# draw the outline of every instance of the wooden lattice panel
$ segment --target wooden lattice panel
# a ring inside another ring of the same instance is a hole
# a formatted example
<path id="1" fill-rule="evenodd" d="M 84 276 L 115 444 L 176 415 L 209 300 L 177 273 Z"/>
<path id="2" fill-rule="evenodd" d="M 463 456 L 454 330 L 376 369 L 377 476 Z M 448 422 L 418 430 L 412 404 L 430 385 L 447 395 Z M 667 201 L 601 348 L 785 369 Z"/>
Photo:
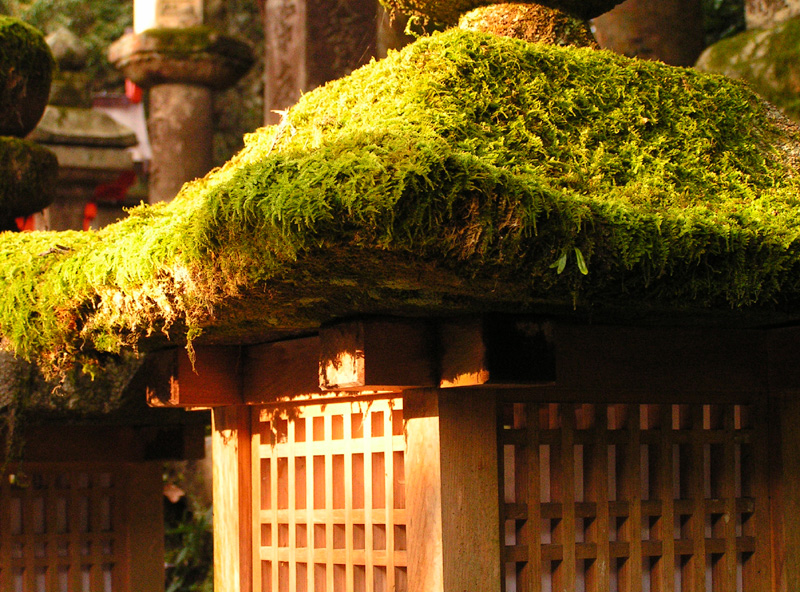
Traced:
<path id="1" fill-rule="evenodd" d="M 404 451 L 402 399 L 380 400 L 297 407 L 287 412 L 264 408 L 254 415 L 253 465 L 255 577 L 254 589 L 272 592 L 403 592 L 407 589 Z"/>
<path id="2" fill-rule="evenodd" d="M 541 592 L 560 591 L 728 592 L 769 590 L 769 526 L 766 472 L 767 452 L 764 422 L 754 407 L 738 405 L 584 405 L 527 403 L 506 405 L 501 412 L 499 435 L 505 544 L 505 592 Z"/>
<path id="3" fill-rule="evenodd" d="M 18 592 L 115 592 L 121 589 L 120 563 L 124 562 L 125 533 L 124 526 L 119 519 L 124 476 L 120 471 L 107 467 L 93 468 L 50 465 L 44 466 L 26 465 L 24 473 L 16 474 L 16 485 L 11 485 L 6 481 L 0 485 L 0 590 Z"/>

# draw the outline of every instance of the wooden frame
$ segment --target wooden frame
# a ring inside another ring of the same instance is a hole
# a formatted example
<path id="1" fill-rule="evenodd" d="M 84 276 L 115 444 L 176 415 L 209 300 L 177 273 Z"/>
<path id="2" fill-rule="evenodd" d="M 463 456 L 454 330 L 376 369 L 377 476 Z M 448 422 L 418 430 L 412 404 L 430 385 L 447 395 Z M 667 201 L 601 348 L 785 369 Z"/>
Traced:
<path id="1" fill-rule="evenodd" d="M 800 484 L 800 439 L 791 432 L 800 421 L 800 330 L 575 326 L 527 318 L 498 316 L 440 321 L 359 320 L 326 327 L 319 335 L 237 349 L 239 375 L 207 381 L 231 366 L 229 357 L 201 356 L 194 377 L 175 375 L 181 393 L 177 405 L 214 405 L 218 448 L 227 460 L 214 495 L 223 496 L 221 534 L 237 550 L 221 560 L 221 572 L 231 576 L 218 589 L 303 590 L 363 589 L 374 592 L 383 584 L 356 575 L 369 561 L 353 548 L 327 549 L 324 562 L 305 547 L 289 550 L 303 536 L 287 526 L 304 524 L 288 507 L 275 509 L 278 479 L 287 479 L 286 500 L 297 490 L 291 460 L 307 454 L 280 440 L 283 428 L 265 432 L 266 418 L 289 421 L 322 410 L 402 397 L 407 551 L 391 566 L 406 566 L 409 591 L 512 590 L 562 590 L 682 592 L 790 591 L 800 587 Z M 270 510 L 261 505 L 263 462 L 269 457 Z M 351 540 L 357 524 L 345 506 L 344 541 Z M 329 574 L 328 557 L 342 569 L 343 579 Z M 312 575 L 311 563 L 325 564 L 325 577 Z M 202 398 L 192 395 L 193 383 L 205 383 Z M 277 568 L 263 578 L 263 561 Z M 324 464 L 329 483 L 334 471 Z M 260 529 L 269 522 L 269 537 Z"/>
<path id="2" fill-rule="evenodd" d="M 164 587 L 164 539 L 161 470 L 159 463 L 26 463 L 24 473 L 14 473 L 14 484 L 0 483 L 0 577 L 0 590 L 44 590 L 100 592 L 123 592 L 131 590 L 156 592 Z"/>

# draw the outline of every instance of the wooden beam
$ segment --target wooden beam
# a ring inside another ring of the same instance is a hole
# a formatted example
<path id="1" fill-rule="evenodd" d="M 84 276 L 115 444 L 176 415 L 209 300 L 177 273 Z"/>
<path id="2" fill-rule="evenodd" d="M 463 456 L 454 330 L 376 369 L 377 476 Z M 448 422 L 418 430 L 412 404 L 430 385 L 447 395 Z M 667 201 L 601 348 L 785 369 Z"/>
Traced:
<path id="1" fill-rule="evenodd" d="M 769 380 L 769 388 L 772 393 L 778 393 L 786 391 L 800 390 L 800 327 L 791 327 L 770 330 L 768 340 Z"/>
<path id="2" fill-rule="evenodd" d="M 204 456 L 204 425 L 128 426 L 65 424 L 44 424 L 27 428 L 24 433 L 25 443 L 25 459 L 30 462 L 132 462 L 197 459 Z"/>
<path id="3" fill-rule="evenodd" d="M 765 346 L 765 332 L 754 330 L 729 330 L 704 328 L 615 327 L 558 325 L 555 332 L 555 340 L 558 353 L 556 368 L 556 387 L 565 391 L 605 393 L 617 402 L 615 393 L 649 393 L 650 402 L 662 402 L 665 397 L 675 402 L 694 393 L 723 393 L 727 396 L 767 394 L 767 350 Z"/>
<path id="4" fill-rule="evenodd" d="M 194 359 L 190 358 L 189 353 L 183 349 L 170 350 L 161 354 L 160 364 L 164 371 L 155 375 L 156 384 L 147 389 L 147 403 L 153 407 L 206 408 L 240 404 L 242 400 L 242 380 L 243 354 L 241 346 L 197 346 L 194 351 Z M 162 374 L 167 377 L 168 386 L 164 385 L 165 380 Z"/>
<path id="5" fill-rule="evenodd" d="M 552 323 L 529 318 L 500 315 L 492 315 L 483 317 L 443 321 L 440 326 L 441 360 L 440 387 L 445 388 L 488 384 L 501 385 L 547 384 L 555 380 L 555 353 Z"/>
<path id="6" fill-rule="evenodd" d="M 422 321 L 398 319 L 378 319 L 346 322 L 323 328 L 320 332 L 321 348 L 319 372 L 319 382 L 321 389 L 326 391 L 367 390 L 378 390 L 393 391 L 409 388 L 436 386 L 435 373 L 433 332 L 428 322 Z"/>
<path id="7" fill-rule="evenodd" d="M 235 592 L 252 589 L 252 519 L 251 496 L 251 438 L 250 407 L 242 405 L 229 407 L 214 408 L 212 416 L 213 492 L 214 522 L 214 592 Z"/>

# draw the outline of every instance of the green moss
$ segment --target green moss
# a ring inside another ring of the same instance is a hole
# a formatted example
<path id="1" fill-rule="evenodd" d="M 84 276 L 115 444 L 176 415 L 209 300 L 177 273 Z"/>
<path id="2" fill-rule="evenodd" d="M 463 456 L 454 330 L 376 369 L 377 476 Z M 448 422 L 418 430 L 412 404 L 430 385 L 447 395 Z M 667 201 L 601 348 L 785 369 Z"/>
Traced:
<path id="1" fill-rule="evenodd" d="M 213 28 L 203 25 L 183 28 L 155 28 L 144 31 L 141 35 L 156 42 L 155 50 L 165 55 L 177 57 L 190 57 L 195 54 L 210 53 L 216 53 L 237 57 L 246 61 L 252 61 L 252 54 L 247 45 L 231 37 L 221 34 Z"/>
<path id="2" fill-rule="evenodd" d="M 0 16 L 0 135 L 24 135 L 34 127 L 46 104 L 50 87 L 54 60 L 41 32 L 21 21 L 12 17 Z"/>
<path id="3" fill-rule="evenodd" d="M 562 11 L 534 4 L 514 3 L 499 3 L 477 8 L 463 15 L 459 20 L 458 26 L 463 29 L 485 32 L 532 42 L 548 43 L 558 45 L 569 45 L 577 47 L 588 47 L 599 48 L 587 22 Z"/>
<path id="4" fill-rule="evenodd" d="M 10 137 L 0 137 L 0 222 L 3 228 L 8 228 L 7 223 L 19 216 L 26 216 L 42 210 L 52 202 L 54 195 L 53 189 L 56 181 L 58 165 L 56 157 L 52 152 L 33 142 Z"/>
<path id="5" fill-rule="evenodd" d="M 0 332 L 22 357 L 42 357 L 58 366 L 141 345 L 148 335 L 164 334 L 177 341 L 204 330 L 205 340 L 233 341 L 312 329 L 325 320 L 357 313 L 435 314 L 482 310 L 540 311 L 549 306 L 757 307 L 795 311 L 800 298 L 800 198 L 790 161 L 800 142 L 793 127 L 774 125 L 760 100 L 746 87 L 720 77 L 585 49 L 559 48 L 455 30 L 425 39 L 303 97 L 282 123 L 247 136 L 245 149 L 222 168 L 187 186 L 171 205 L 135 208 L 128 219 L 97 232 L 6 234 L 0 238 Z M 582 274 L 578 252 L 589 268 Z"/>
<path id="6" fill-rule="evenodd" d="M 390 11 L 422 18 L 446 26 L 455 25 L 459 20 L 460 16 L 478 7 L 494 4 L 493 0 L 380 0 Z M 538 0 L 528 4 L 563 10 L 583 20 L 594 18 L 610 10 L 623 0 Z"/>
<path id="7" fill-rule="evenodd" d="M 698 67 L 705 71 L 724 74 L 730 77 L 746 81 L 757 92 L 781 108 L 785 113 L 796 121 L 800 121 L 800 68 L 797 63 L 800 52 L 800 18 L 794 18 L 782 22 L 767 30 L 757 29 L 745 32 L 721 41 L 706 50 L 698 63 Z"/>

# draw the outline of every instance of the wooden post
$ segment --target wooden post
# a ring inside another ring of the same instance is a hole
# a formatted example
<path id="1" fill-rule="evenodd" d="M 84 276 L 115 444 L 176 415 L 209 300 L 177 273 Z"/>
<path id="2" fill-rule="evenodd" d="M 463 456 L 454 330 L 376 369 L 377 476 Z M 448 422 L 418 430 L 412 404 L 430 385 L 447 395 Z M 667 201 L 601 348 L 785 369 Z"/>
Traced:
<path id="1" fill-rule="evenodd" d="M 250 444 L 251 433 L 250 420 L 250 409 L 246 406 L 216 407 L 212 414 L 213 496 L 214 518 L 214 592 L 238 592 L 252 589 L 252 526 Z"/>
<path id="2" fill-rule="evenodd" d="M 163 494 L 162 472 L 161 463 L 151 462 L 149 463 L 129 463 L 126 468 L 128 497 L 127 501 L 128 555 L 128 590 L 146 592 L 164 591 L 164 528 L 163 507 L 161 501 Z"/>
<path id="3" fill-rule="evenodd" d="M 404 410 L 407 436 L 406 479 L 407 483 L 409 592 L 488 592 L 501 590 L 501 558 L 496 405 L 495 392 L 486 390 L 472 391 L 431 389 L 404 392 Z"/>
<path id="4" fill-rule="evenodd" d="M 774 574 L 777 580 L 775 587 L 776 592 L 788 592 L 800 589 L 800 436 L 796 428 L 800 423 L 800 400 L 797 393 L 793 393 L 773 405 L 772 414 L 773 425 L 779 426 L 779 449 L 780 461 L 773 469 L 770 481 L 770 497 L 772 501 L 771 527 L 773 542 Z"/>

